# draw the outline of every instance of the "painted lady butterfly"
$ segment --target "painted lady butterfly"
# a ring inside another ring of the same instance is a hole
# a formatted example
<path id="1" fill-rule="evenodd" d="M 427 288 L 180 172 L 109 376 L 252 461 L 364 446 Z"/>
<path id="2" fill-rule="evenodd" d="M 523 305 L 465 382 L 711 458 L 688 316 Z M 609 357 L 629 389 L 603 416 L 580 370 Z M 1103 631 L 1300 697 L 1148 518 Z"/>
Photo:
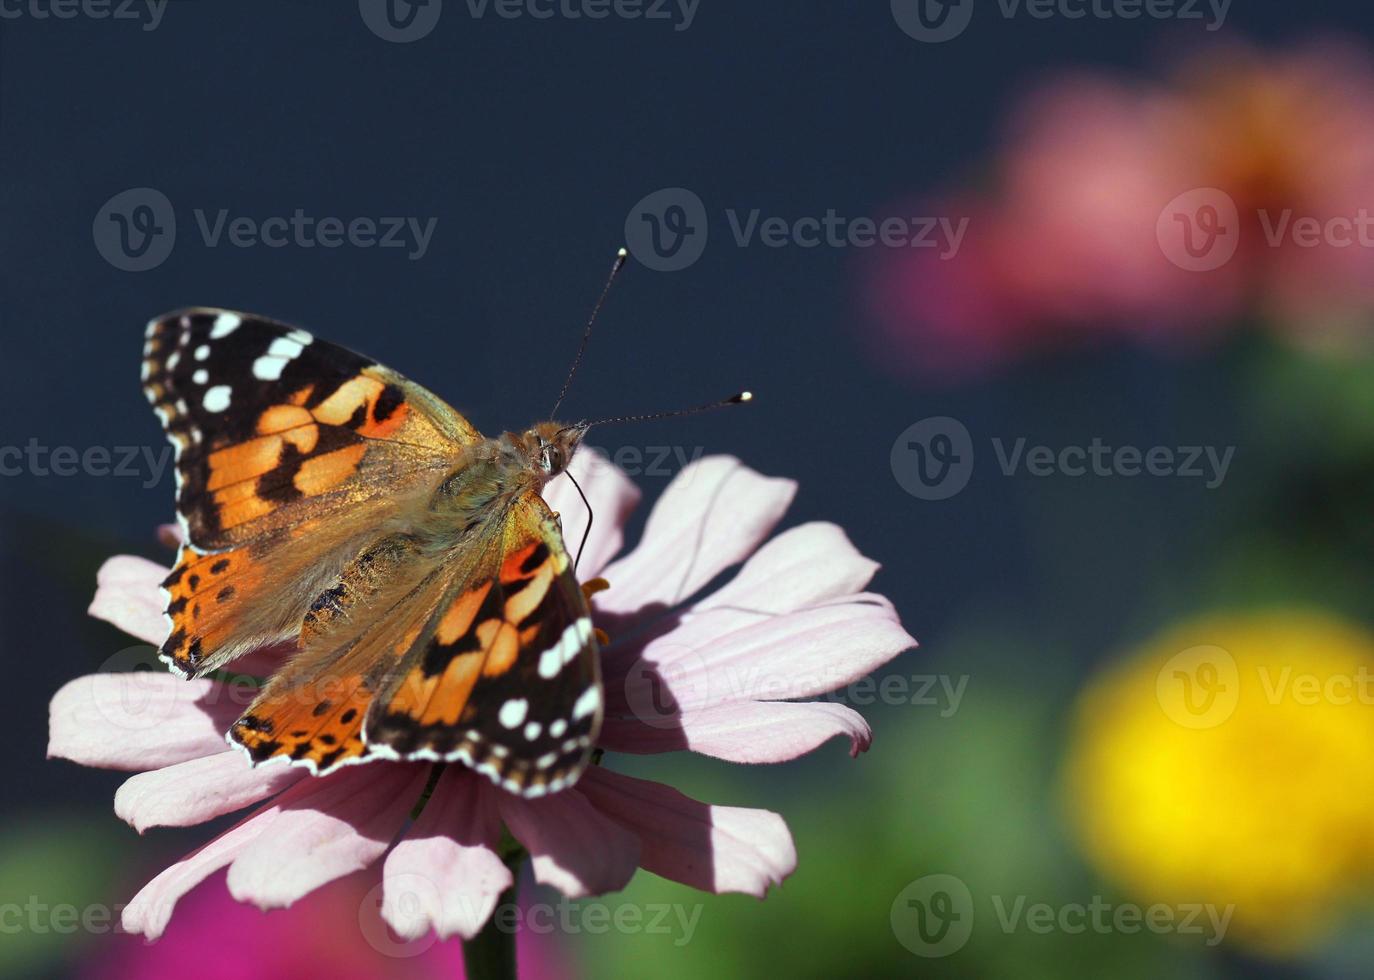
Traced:
<path id="1" fill-rule="evenodd" d="M 343 765 L 379 760 L 461 760 L 507 790 L 529 796 L 555 792 L 574 783 L 589 762 L 603 710 L 597 638 L 557 520 L 540 495 L 545 483 L 564 471 L 591 423 L 539 425 L 487 439 L 440 398 L 380 364 L 288 325 L 222 309 L 189 309 L 161 316 L 149 323 L 142 370 L 144 388 L 176 450 L 177 501 L 184 537 L 175 568 L 163 584 L 170 632 L 159 655 L 179 676 L 201 677 L 258 648 L 283 642 L 298 645 L 227 734 L 256 763 L 284 761 L 323 775 Z"/>

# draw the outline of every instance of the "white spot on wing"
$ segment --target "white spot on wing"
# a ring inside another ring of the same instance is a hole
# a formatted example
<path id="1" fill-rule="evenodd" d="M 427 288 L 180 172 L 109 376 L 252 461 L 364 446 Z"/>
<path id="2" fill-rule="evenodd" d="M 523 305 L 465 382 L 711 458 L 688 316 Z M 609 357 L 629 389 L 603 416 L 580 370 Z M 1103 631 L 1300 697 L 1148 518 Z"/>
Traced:
<path id="1" fill-rule="evenodd" d="M 206 384 L 208 381 L 208 372 L 203 368 L 194 371 L 193 378 L 194 383 L 202 385 Z"/>
<path id="2" fill-rule="evenodd" d="M 505 702 L 500 709 L 498 717 L 502 725 L 511 729 L 515 728 L 523 723 L 528 709 L 528 702 L 524 699 L 512 699 Z"/>
<path id="3" fill-rule="evenodd" d="M 203 361 L 208 358 L 210 351 L 209 345 L 205 344 L 201 344 L 194 350 L 194 358 L 198 361 Z"/>
<path id="4" fill-rule="evenodd" d="M 261 356 L 254 361 L 252 372 L 255 378 L 264 381 L 275 381 L 279 379 L 288 361 L 280 358 L 265 356 Z"/>
<path id="5" fill-rule="evenodd" d="M 303 349 L 304 345 L 292 339 L 288 337 L 280 337 L 273 340 L 265 356 L 292 359 L 297 356 Z"/>
<path id="6" fill-rule="evenodd" d="M 229 407 L 231 399 L 232 389 L 226 385 L 218 385 L 207 390 L 202 401 L 203 408 L 209 412 L 221 412 Z"/>
<path id="7" fill-rule="evenodd" d="M 577 700 L 574 705 L 572 715 L 573 720 L 577 721 L 594 714 L 600 706 L 601 700 L 601 694 L 598 686 L 591 686 Z"/>
<path id="8" fill-rule="evenodd" d="M 524 731 L 524 735 L 527 740 L 532 741 L 538 738 L 542 730 L 540 723 L 535 721 L 530 721 L 525 726 Z"/>
<path id="9" fill-rule="evenodd" d="M 538 669 L 539 676 L 547 680 L 555 677 L 564 666 L 575 660 L 590 638 L 592 631 L 590 618 L 583 617 L 568 626 L 555 644 L 541 654 Z"/>
<path id="10" fill-rule="evenodd" d="M 216 317 L 210 333 L 211 339 L 219 339 L 233 333 L 241 324 L 241 319 L 237 314 L 223 313 Z"/>

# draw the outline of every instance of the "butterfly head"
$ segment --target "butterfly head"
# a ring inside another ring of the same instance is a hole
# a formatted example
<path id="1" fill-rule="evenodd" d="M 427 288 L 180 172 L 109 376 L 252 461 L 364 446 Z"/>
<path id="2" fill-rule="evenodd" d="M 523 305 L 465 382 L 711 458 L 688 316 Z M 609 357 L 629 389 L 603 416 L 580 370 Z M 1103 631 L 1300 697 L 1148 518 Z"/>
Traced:
<path id="1" fill-rule="evenodd" d="M 535 425 L 523 435 L 522 442 L 526 448 L 531 468 L 540 473 L 546 481 L 565 471 L 589 427 L 584 424 L 566 425 L 557 422 L 549 421 Z"/>

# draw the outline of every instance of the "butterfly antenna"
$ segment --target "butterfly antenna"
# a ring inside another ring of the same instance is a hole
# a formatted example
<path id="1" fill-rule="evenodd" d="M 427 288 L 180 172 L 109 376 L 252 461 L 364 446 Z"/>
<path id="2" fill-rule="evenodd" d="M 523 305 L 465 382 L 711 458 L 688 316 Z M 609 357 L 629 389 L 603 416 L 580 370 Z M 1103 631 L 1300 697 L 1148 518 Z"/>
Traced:
<path id="1" fill-rule="evenodd" d="M 573 484 L 583 502 L 588 514 L 588 519 L 574 562 L 574 576 L 577 571 L 581 556 L 588 540 L 594 519 L 594 512 L 580 485 L 573 476 L 570 470 L 565 470 L 566 475 Z"/>
<path id="2" fill-rule="evenodd" d="M 601 293 L 591 312 L 574 359 L 556 402 L 547 417 L 553 419 L 566 396 L 583 357 L 597 317 L 618 274 L 625 265 L 628 255 L 626 248 L 622 247 L 618 252 L 609 275 Z"/>
<path id="3" fill-rule="evenodd" d="M 658 413 L 614 417 L 578 423 L 576 427 L 583 428 L 608 424 L 649 421 L 696 414 L 750 402 L 753 398 L 753 392 L 743 391 L 722 400 L 690 408 Z"/>

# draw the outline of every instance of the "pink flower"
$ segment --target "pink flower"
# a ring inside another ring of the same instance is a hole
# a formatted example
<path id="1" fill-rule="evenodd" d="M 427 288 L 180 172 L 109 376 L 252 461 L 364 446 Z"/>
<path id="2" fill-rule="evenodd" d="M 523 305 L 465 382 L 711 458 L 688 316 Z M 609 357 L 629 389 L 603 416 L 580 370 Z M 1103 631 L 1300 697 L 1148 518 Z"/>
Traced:
<path id="1" fill-rule="evenodd" d="M 318 889 L 291 907 L 266 916 L 250 906 L 234 902 L 216 875 L 184 898 L 166 934 L 154 944 L 133 936 L 112 936 L 86 955 L 81 969 L 73 971 L 84 980 L 204 980 L 294 980 L 323 976 L 335 980 L 368 980 L 381 976 L 403 980 L 449 980 L 466 976 L 462 953 L 458 942 L 442 943 L 432 934 L 409 941 L 396 940 L 381 917 L 381 886 L 366 872 L 358 872 Z M 530 928 L 515 934 L 523 978 L 567 977 L 569 970 L 556 946 Z M 207 937 L 234 937 L 234 941 L 216 942 L 213 956 L 206 956 Z"/>
<path id="2" fill-rule="evenodd" d="M 704 890 L 762 895 L 796 867 L 794 844 L 782 817 L 767 811 L 698 803 L 667 786 L 593 766 L 573 789 L 534 801 L 500 791 L 459 764 L 446 767 L 418 820 L 406 822 L 432 771 L 428 764 L 371 763 L 317 779 L 293 768 L 251 768 L 223 737 L 251 694 L 219 680 L 180 680 L 164 673 L 122 673 L 81 677 L 60 690 L 51 703 L 49 755 L 88 765 L 136 771 L 116 792 L 115 812 L 136 828 L 192 825 L 257 804 L 251 815 L 152 879 L 123 912 L 124 928 L 151 938 L 161 935 L 180 897 L 226 865 L 229 893 L 264 909 L 288 906 L 325 883 L 382 862 L 383 918 L 401 935 L 475 936 L 513 878 L 497 851 L 503 824 L 530 854 L 535 878 L 573 897 L 619 890 L 639 867 Z M 639 492 L 618 470 L 585 450 L 573 466 L 597 516 L 579 568 L 582 578 L 605 577 L 613 586 L 594 599 L 594 619 L 616 639 L 602 652 L 608 710 L 600 745 L 609 752 L 656 753 L 685 749 L 733 762 L 756 763 L 792 760 L 836 736 L 849 738 L 852 755 L 868 748 L 871 731 L 859 713 L 838 703 L 805 700 L 852 683 L 913 645 L 886 598 L 861 592 L 876 570 L 833 524 L 804 524 L 767 540 L 794 496 L 794 482 L 761 476 L 730 457 L 709 457 L 690 465 L 663 491 L 637 548 L 612 563 Z M 125 555 L 106 562 L 90 612 L 155 645 L 166 635 L 158 584 L 168 569 Z M 580 541 L 587 514 L 568 481 L 557 481 L 545 496 L 562 515 L 568 542 Z M 723 571 L 744 562 L 731 582 L 703 598 L 697 594 Z"/>
<path id="3" fill-rule="evenodd" d="M 1037 85 L 1015 103 L 985 189 L 954 192 L 919 213 L 971 218 L 960 250 L 949 258 L 930 250 L 878 250 L 870 259 L 863 288 L 882 364 L 940 378 L 969 374 L 1034 350 L 1128 335 L 1172 348 L 1205 345 L 1252 314 L 1305 345 L 1342 348 L 1370 343 L 1369 314 L 1374 308 L 1374 266 L 1368 261 L 1374 190 L 1374 66 L 1365 51 L 1325 41 L 1274 53 L 1235 44 L 1215 46 L 1185 61 L 1161 82 L 1140 82 L 1100 73 L 1078 73 Z M 1200 226 L 1185 233 L 1178 221 L 1195 217 L 1203 203 L 1238 222 L 1220 247 Z"/>

